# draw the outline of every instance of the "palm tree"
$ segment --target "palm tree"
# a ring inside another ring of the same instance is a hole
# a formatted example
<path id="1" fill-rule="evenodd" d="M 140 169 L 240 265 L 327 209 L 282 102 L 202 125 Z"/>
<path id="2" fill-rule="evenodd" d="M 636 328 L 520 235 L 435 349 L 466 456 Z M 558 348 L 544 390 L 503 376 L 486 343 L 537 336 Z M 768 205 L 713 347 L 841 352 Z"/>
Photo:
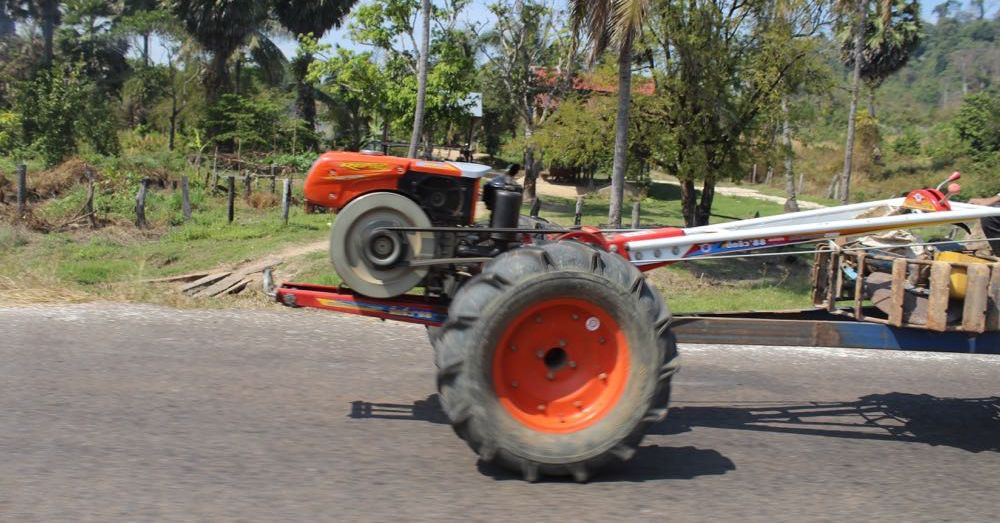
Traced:
<path id="1" fill-rule="evenodd" d="M 871 97 L 880 84 L 889 76 L 903 67 L 918 44 L 921 27 L 919 16 L 919 4 L 917 0 L 882 0 L 872 3 L 868 0 L 856 0 L 856 10 L 849 26 L 844 24 L 839 36 L 842 43 L 842 61 L 853 68 L 851 101 L 849 111 L 844 167 L 839 179 L 839 197 L 844 204 L 849 203 L 849 188 L 852 172 L 854 138 L 858 99 L 862 80 L 869 85 Z M 870 100 L 870 112 L 875 104 Z M 869 12 L 874 6 L 874 12 Z"/>
<path id="2" fill-rule="evenodd" d="M 422 130 L 426 94 L 428 61 L 430 34 L 431 0 L 422 0 L 422 33 L 417 75 L 418 87 L 414 120 L 407 156 L 414 159 Z"/>
<path id="3" fill-rule="evenodd" d="M 206 91 L 206 101 L 210 106 L 218 100 L 222 93 L 229 89 L 228 61 L 239 48 L 246 44 L 267 19 L 268 11 L 268 3 L 255 0 L 171 0 L 169 4 L 170 10 L 182 23 L 186 31 L 205 49 L 211 54 L 210 66 L 203 80 Z"/>
<path id="4" fill-rule="evenodd" d="M 292 0 L 274 0 L 275 15 L 279 23 L 298 38 L 308 35 L 319 40 L 329 29 L 340 25 L 357 0 L 314 0 L 310 1 Z M 315 130 L 316 110 L 316 100 L 313 87 L 305 81 L 309 66 L 314 60 L 312 53 L 301 53 L 292 60 L 291 68 L 296 88 L 296 109 L 298 114 L 306 123 L 309 129 Z"/>
<path id="5" fill-rule="evenodd" d="M 608 219 L 612 227 L 620 227 L 628 144 L 628 133 L 633 45 L 641 30 L 649 5 L 649 0 L 571 0 L 571 16 L 574 33 L 581 30 L 590 38 L 591 62 L 607 49 L 616 49 L 618 53 L 618 69 L 619 77 L 617 114 L 615 124 L 615 141 L 613 161 L 611 196 Z"/>

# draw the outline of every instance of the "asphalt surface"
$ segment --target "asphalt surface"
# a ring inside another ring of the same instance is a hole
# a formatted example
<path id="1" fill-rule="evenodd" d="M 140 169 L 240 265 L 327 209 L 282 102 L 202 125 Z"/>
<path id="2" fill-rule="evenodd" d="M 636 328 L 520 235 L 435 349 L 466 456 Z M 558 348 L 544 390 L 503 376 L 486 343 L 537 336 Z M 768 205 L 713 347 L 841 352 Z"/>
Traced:
<path id="1" fill-rule="evenodd" d="M 889 519 L 897 521 L 997 521 L 1000 493 L 1000 357 L 835 349 L 804 349 L 742 346 L 684 346 L 671 416 L 646 439 L 634 462 L 583 484 L 555 480 L 531 485 L 505 472 L 478 464 L 472 452 L 452 432 L 436 404 L 430 349 L 422 328 L 303 310 L 247 311 L 181 311 L 147 306 L 92 304 L 0 310 L 0 521 L 32 521 L 833 521 Z"/>

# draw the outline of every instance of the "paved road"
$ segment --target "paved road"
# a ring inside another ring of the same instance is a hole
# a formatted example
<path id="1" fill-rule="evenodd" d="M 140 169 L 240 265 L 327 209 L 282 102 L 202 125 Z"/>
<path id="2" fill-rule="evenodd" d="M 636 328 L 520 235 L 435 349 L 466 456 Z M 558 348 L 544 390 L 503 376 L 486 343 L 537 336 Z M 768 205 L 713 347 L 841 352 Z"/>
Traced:
<path id="1" fill-rule="evenodd" d="M 676 383 L 676 401 L 668 419 L 647 438 L 634 463 L 583 485 L 569 482 L 525 483 L 504 472 L 477 465 L 472 453 L 452 433 L 435 403 L 429 348 L 421 328 L 307 311 L 178 311 L 154 307 L 94 304 L 64 307 L 0 309 L 0 521 L 481 521 L 833 521 L 890 519 L 896 521 L 996 521 L 1000 493 L 1000 357 L 757 347 L 683 347 L 684 368 Z"/>

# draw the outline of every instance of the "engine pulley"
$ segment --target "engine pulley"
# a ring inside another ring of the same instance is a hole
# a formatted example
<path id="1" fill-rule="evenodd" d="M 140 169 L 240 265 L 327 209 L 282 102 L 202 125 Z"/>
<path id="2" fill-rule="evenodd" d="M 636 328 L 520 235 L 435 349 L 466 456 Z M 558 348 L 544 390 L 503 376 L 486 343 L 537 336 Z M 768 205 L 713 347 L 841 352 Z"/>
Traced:
<path id="1" fill-rule="evenodd" d="M 340 277 L 351 289 L 370 297 L 387 298 L 401 295 L 420 283 L 428 271 L 428 267 L 410 267 L 405 261 L 421 258 L 432 258 L 435 253 L 433 232 L 401 232 L 385 231 L 385 227 L 430 227 L 431 223 L 425 212 L 412 200 L 399 194 L 387 192 L 376 192 L 359 197 L 343 208 L 337 216 L 331 232 L 330 259 Z"/>

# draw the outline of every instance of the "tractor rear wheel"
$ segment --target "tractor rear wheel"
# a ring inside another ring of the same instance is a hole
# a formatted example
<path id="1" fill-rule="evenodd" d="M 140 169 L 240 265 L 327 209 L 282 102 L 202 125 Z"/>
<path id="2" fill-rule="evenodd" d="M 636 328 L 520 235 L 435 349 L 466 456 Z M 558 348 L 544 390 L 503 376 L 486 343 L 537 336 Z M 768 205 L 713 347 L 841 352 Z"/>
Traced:
<path id="1" fill-rule="evenodd" d="M 450 306 L 448 320 L 433 338 L 441 403 L 457 434 L 484 460 L 520 472 L 526 480 L 534 481 L 543 475 L 571 475 L 578 481 L 586 481 L 594 471 L 609 463 L 629 460 L 649 427 L 666 416 L 671 377 L 677 369 L 676 344 L 669 328 L 670 314 L 663 300 L 635 267 L 623 258 L 577 242 L 563 241 L 518 248 L 497 257 L 459 290 Z"/>

